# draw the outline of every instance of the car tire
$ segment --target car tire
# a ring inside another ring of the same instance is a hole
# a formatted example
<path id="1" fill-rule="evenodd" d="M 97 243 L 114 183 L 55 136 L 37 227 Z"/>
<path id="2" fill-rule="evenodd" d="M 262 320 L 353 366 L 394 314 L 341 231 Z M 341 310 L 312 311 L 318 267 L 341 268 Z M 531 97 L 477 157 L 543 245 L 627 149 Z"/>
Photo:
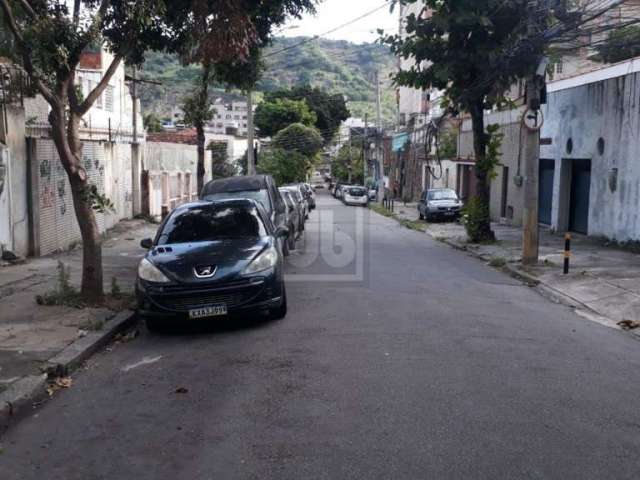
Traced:
<path id="1" fill-rule="evenodd" d="M 420 220 L 424 220 L 425 219 L 424 215 L 420 212 L 420 209 L 419 211 L 419 218 Z"/>
<path id="2" fill-rule="evenodd" d="M 283 281 L 282 290 L 282 302 L 280 306 L 276 308 L 270 310 L 269 314 L 270 320 L 280 320 L 286 317 L 287 313 L 287 302 L 286 291 L 285 286 Z"/>
<path id="3" fill-rule="evenodd" d="M 291 233 L 287 238 L 288 249 L 289 251 L 290 252 L 296 248 L 296 236 L 293 229 L 290 229 Z"/>

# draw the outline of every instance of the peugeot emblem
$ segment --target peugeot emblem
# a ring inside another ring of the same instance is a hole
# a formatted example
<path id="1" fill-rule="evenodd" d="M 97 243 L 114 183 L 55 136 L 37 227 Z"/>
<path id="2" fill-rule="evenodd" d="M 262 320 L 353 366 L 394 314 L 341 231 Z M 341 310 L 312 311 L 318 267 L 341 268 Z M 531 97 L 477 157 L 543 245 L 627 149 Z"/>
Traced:
<path id="1" fill-rule="evenodd" d="M 200 278 L 210 278 L 214 276 L 217 270 L 217 266 L 198 266 L 194 268 L 195 277 Z"/>

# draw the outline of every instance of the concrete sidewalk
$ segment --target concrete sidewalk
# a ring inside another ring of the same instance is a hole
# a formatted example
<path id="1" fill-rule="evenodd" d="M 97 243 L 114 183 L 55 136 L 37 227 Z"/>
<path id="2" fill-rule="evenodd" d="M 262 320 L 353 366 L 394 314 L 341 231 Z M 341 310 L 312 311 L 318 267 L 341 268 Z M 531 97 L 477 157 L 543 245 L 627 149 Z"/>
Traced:
<path id="1" fill-rule="evenodd" d="M 435 222 L 426 224 L 426 233 L 434 238 L 471 253 L 496 266 L 503 264 L 513 272 L 538 283 L 550 293 L 567 303 L 582 307 L 594 314 L 593 318 L 612 327 L 625 320 L 640 322 L 640 254 L 614 246 L 603 240 L 572 234 L 572 251 L 570 275 L 563 275 L 564 236 L 542 227 L 540 233 L 540 262 L 538 266 L 524 268 L 521 264 L 521 228 L 497 224 L 492 225 L 498 241 L 494 244 L 482 245 L 469 243 L 464 227 L 458 223 Z M 417 204 L 396 202 L 394 212 L 397 217 L 414 221 L 418 220 Z"/>
<path id="2" fill-rule="evenodd" d="M 19 265 L 0 267 L 0 396 L 23 378 L 41 378 L 43 368 L 50 359 L 54 358 L 79 339 L 86 336 L 99 338 L 113 327 L 112 320 L 117 317 L 117 310 L 128 308 L 133 290 L 138 260 L 145 252 L 138 245 L 142 238 L 152 236 L 158 226 L 138 220 L 122 221 L 109 232 L 103 244 L 103 256 L 105 292 L 110 292 L 113 277 L 124 295 L 121 303 L 110 305 L 111 308 L 78 308 L 63 306 L 41 306 L 36 303 L 35 297 L 54 290 L 58 281 L 58 261 L 62 262 L 71 269 L 71 283 L 78 288 L 80 282 L 82 253 L 81 247 L 55 255 L 33 259 Z"/>

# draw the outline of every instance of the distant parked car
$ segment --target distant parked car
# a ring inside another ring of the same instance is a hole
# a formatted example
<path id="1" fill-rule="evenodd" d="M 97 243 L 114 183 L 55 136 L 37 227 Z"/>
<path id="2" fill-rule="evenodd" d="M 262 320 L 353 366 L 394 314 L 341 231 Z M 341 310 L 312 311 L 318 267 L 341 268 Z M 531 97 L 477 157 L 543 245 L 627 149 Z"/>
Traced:
<path id="1" fill-rule="evenodd" d="M 363 186 L 349 186 L 343 188 L 343 193 L 342 197 L 343 201 L 346 205 L 359 205 L 366 206 L 369 200 L 368 195 L 367 189 Z"/>
<path id="2" fill-rule="evenodd" d="M 254 176 L 239 176 L 210 181 L 203 188 L 201 194 L 201 198 L 205 200 L 212 201 L 234 198 L 248 198 L 260 202 L 276 227 L 285 226 L 286 214 L 286 208 L 283 200 L 273 178 L 269 175 L 258 175 Z"/>
<path id="3" fill-rule="evenodd" d="M 370 201 L 377 201 L 378 191 L 375 185 L 373 185 L 368 188 L 368 196 Z"/>
<path id="4" fill-rule="evenodd" d="M 301 183 L 300 186 L 302 190 L 305 195 L 305 197 L 309 206 L 309 210 L 314 210 L 316 207 L 315 193 L 313 189 L 310 184 L 306 183 Z"/>
<path id="5" fill-rule="evenodd" d="M 341 183 L 336 189 L 336 198 L 341 199 L 343 199 L 345 189 L 350 187 L 351 185 Z"/>
<path id="6" fill-rule="evenodd" d="M 289 250 L 295 250 L 296 239 L 303 230 L 304 228 L 303 222 L 301 223 L 301 217 L 300 208 L 297 204 L 292 192 L 285 188 L 279 188 L 280 192 L 287 207 L 287 225 L 289 229 L 288 244 Z"/>
<path id="7" fill-rule="evenodd" d="M 252 199 L 213 201 L 199 201 L 177 207 L 160 226 L 154 239 L 144 239 L 140 245 L 149 251 L 139 265 L 136 285 L 137 311 L 151 330 L 160 328 L 168 321 L 202 322 L 208 319 L 233 313 L 258 310 L 267 312 L 275 319 L 283 318 L 288 313 L 283 268 L 283 253 L 278 243 L 288 235 L 286 226 L 275 228 L 262 205 Z"/>
<path id="8" fill-rule="evenodd" d="M 306 200 L 303 195 L 301 191 L 298 187 L 294 186 L 286 186 L 280 188 L 288 190 L 291 194 L 295 202 L 298 209 L 299 215 L 299 227 L 298 231 L 300 232 L 304 231 L 305 220 L 308 216 L 308 208 Z"/>
<path id="9" fill-rule="evenodd" d="M 425 219 L 428 221 L 435 219 L 454 219 L 459 218 L 463 204 L 455 191 L 451 189 L 444 188 L 442 189 L 431 189 L 424 191 L 418 204 L 418 208 L 420 219 Z"/>

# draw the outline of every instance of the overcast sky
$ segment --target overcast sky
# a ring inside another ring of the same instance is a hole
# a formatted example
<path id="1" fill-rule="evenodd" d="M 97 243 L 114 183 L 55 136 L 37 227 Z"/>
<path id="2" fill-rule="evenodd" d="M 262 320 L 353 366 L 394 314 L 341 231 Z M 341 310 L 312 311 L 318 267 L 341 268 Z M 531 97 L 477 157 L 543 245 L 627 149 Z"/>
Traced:
<path id="1" fill-rule="evenodd" d="M 383 5 L 383 0 L 325 0 L 317 6 L 317 15 L 307 15 L 301 20 L 291 20 L 280 34 L 286 36 L 309 36 L 320 35 L 354 19 Z M 388 11 L 390 7 L 386 6 L 358 21 L 335 32 L 322 36 L 328 38 L 346 40 L 358 43 L 375 41 L 378 37 L 376 30 L 381 27 L 387 31 L 392 30 L 396 33 L 398 26 L 398 13 L 397 8 L 393 14 Z M 285 29 L 292 26 L 298 26 L 298 28 Z"/>

